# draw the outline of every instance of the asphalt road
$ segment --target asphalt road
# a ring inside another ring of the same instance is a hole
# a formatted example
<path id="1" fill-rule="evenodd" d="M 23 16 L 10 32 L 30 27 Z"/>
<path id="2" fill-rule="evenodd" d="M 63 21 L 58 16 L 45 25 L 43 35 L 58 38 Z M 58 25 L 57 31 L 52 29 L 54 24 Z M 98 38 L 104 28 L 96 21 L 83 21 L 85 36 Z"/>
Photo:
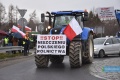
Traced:
<path id="1" fill-rule="evenodd" d="M 99 78 L 98 78 L 94 76 L 94 75 L 90 73 L 91 71 L 91 66 L 95 63 L 91 64 L 83 65 L 81 68 L 73 69 L 70 68 L 69 62 L 69 58 L 67 57 L 65 57 L 65 59 L 63 63 L 61 64 L 55 64 L 57 65 L 49 63 L 49 67 L 47 68 L 38 69 L 35 64 L 34 60 L 34 56 L 30 56 L 32 57 L 26 57 L 13 60 L 5 61 L 0 62 L 0 80 L 104 80 Z"/>

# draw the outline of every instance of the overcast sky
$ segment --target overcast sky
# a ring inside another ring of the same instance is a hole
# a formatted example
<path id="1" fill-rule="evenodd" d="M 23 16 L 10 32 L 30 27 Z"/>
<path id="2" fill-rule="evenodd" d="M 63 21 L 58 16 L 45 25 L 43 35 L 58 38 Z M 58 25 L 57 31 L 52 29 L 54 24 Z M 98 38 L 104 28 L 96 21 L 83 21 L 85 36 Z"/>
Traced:
<path id="1" fill-rule="evenodd" d="M 7 10 L 9 8 L 7 7 L 11 4 L 15 6 L 18 6 L 18 8 L 23 9 L 27 9 L 27 14 L 26 12 L 25 17 L 29 15 L 29 13 L 33 12 L 35 9 L 37 12 L 38 13 L 49 11 L 69 10 L 78 10 L 83 9 L 81 10 L 87 9 L 89 11 L 94 9 L 92 8 L 105 7 L 114 7 L 114 9 L 120 9 L 120 0 L 0 0 L 0 2 L 4 5 Z"/>

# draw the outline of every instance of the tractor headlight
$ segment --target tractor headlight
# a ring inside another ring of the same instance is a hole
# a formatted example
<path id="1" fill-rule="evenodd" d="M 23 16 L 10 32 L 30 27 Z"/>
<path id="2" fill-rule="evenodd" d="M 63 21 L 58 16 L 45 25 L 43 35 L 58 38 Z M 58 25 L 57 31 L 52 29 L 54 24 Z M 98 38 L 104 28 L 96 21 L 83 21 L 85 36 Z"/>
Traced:
<path id="1" fill-rule="evenodd" d="M 51 26 L 48 26 L 48 29 L 51 29 Z"/>

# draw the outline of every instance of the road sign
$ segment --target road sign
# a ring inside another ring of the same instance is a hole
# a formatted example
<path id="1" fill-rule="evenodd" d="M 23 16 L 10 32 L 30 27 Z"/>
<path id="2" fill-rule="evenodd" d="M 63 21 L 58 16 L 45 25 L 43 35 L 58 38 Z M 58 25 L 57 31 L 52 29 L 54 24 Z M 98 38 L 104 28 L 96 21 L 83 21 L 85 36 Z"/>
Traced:
<path id="1" fill-rule="evenodd" d="M 18 9 L 19 13 L 20 13 L 21 17 L 25 17 L 24 16 L 27 11 L 26 9 Z"/>
<path id="2" fill-rule="evenodd" d="M 18 23 L 21 27 L 22 25 L 22 32 L 23 30 L 23 26 L 24 28 L 27 24 L 27 20 L 24 18 L 20 18 L 18 21 Z"/>
<path id="3" fill-rule="evenodd" d="M 108 19 L 115 18 L 115 14 L 114 7 L 104 7 L 100 8 L 97 8 L 96 11 L 100 19 Z"/>

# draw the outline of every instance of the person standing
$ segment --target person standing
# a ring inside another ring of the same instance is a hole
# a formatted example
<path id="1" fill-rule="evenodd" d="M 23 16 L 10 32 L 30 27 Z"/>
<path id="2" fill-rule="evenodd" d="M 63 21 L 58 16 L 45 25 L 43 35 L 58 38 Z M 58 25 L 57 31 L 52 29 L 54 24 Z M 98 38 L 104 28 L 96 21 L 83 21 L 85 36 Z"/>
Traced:
<path id="1" fill-rule="evenodd" d="M 9 39 L 7 35 L 4 39 L 5 46 L 8 46 L 8 43 Z"/>
<path id="2" fill-rule="evenodd" d="M 18 39 L 14 37 L 12 38 L 13 46 L 18 46 Z M 16 54 L 16 52 L 17 51 L 13 50 L 13 53 Z"/>
<path id="3" fill-rule="evenodd" d="M 10 32 L 8 39 L 10 40 L 8 42 L 8 46 L 12 46 L 13 44 L 12 40 L 13 38 L 13 37 Z"/>
<path id="4" fill-rule="evenodd" d="M 24 56 L 27 56 L 29 52 L 29 42 L 30 44 L 29 35 L 27 32 L 23 41 L 24 49 Z"/>
<path id="5" fill-rule="evenodd" d="M 22 38 L 19 38 L 18 41 L 18 46 L 23 46 L 22 42 Z M 20 53 L 23 51 L 19 50 L 17 51 Z"/>

